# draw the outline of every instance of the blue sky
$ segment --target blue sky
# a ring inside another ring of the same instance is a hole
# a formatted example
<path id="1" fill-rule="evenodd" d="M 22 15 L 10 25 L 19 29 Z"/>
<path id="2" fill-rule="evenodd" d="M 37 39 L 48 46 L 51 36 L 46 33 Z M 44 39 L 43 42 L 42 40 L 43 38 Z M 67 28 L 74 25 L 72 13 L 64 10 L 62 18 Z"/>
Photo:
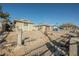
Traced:
<path id="1" fill-rule="evenodd" d="M 28 3 L 24 4 L 12 4 L 6 3 L 8 4 L 2 4 L 3 8 L 3 10 L 10 13 L 11 14 L 10 19 L 11 20 L 15 19 L 13 18 L 19 18 L 17 19 L 24 18 L 28 19 L 33 20 L 31 21 L 37 24 L 41 23 L 56 24 L 61 24 L 69 22 L 79 25 L 79 4 L 26 4 Z"/>

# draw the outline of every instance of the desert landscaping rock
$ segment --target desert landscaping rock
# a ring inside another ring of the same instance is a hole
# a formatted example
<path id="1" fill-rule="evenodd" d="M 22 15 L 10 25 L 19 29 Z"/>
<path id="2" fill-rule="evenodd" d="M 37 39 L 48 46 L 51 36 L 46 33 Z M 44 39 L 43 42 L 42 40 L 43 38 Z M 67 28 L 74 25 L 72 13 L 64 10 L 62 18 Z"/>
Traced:
<path id="1" fill-rule="evenodd" d="M 69 48 L 71 49 L 68 50 L 66 46 L 67 43 L 68 45 L 67 41 L 68 42 L 70 38 L 69 38 L 71 34 L 68 33 L 70 32 L 59 31 L 61 32 L 56 32 L 52 31 L 54 32 L 49 32 L 49 34 L 45 35 L 45 34 L 39 31 L 35 31 L 29 32 L 26 31 L 25 33 L 24 31 L 21 40 L 22 38 L 22 44 L 21 45 L 17 45 L 17 41 L 18 37 L 16 36 L 18 36 L 16 32 L 10 32 L 6 38 L 5 40 L 7 40 L 0 45 L 1 46 L 5 47 L 3 48 L 0 47 L 0 52 L 1 50 L 0 55 L 5 55 L 9 56 L 7 55 L 16 56 L 51 56 L 49 55 L 55 56 L 68 55 L 67 52 L 68 51 L 69 51 L 69 55 L 77 55 L 76 49 L 77 51 L 77 45 L 72 45 L 74 46 L 70 45 Z M 77 36 L 76 38 L 74 34 L 74 37 L 71 37 L 70 43 L 78 42 L 79 41 Z M 70 51 L 75 51 L 73 53 Z M 53 33 L 52 35 L 50 34 Z M 49 43 L 51 44 L 48 44 Z M 73 48 L 74 47 L 76 48 Z"/>
<path id="2" fill-rule="evenodd" d="M 14 54 L 12 55 L 19 56 L 25 55 L 25 51 L 23 46 L 18 46 L 14 48 L 12 52 Z"/>

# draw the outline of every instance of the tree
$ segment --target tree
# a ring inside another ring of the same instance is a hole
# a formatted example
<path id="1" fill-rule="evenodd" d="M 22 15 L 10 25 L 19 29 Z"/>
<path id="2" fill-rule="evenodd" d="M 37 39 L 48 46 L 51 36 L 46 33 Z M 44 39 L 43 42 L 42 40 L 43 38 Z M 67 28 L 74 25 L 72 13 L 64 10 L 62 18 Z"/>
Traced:
<path id="1" fill-rule="evenodd" d="M 1 12 L 0 15 L 1 18 L 4 18 L 6 19 L 10 16 L 8 15 L 10 14 L 6 13 Z"/>
<path id="2" fill-rule="evenodd" d="M 9 13 L 4 13 L 2 9 L 2 6 L 0 4 L 0 17 L 2 18 L 6 18 L 6 19 L 10 16 Z"/>
<path id="3" fill-rule="evenodd" d="M 11 14 L 3 12 L 2 6 L 0 4 L 0 18 L 2 18 L 1 23 L 2 21 L 2 30 L 5 31 L 9 29 L 10 27 L 11 26 L 7 23 L 10 23 L 9 19 L 8 19 L 10 15 Z"/>

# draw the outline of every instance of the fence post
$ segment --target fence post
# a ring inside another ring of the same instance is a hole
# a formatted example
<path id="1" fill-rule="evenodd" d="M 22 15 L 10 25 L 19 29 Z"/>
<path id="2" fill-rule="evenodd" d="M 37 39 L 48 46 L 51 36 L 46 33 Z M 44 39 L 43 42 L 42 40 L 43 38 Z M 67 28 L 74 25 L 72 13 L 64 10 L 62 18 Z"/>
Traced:
<path id="1" fill-rule="evenodd" d="M 77 47 L 78 49 L 77 45 L 77 41 L 74 40 L 77 38 L 71 38 L 70 42 L 69 51 L 69 55 L 72 56 L 77 56 L 78 53 L 77 50 L 78 52 Z"/>
<path id="2" fill-rule="evenodd" d="M 18 29 L 20 30 L 17 30 L 17 36 L 18 34 L 17 41 L 17 46 L 21 46 L 22 44 L 22 29 Z"/>

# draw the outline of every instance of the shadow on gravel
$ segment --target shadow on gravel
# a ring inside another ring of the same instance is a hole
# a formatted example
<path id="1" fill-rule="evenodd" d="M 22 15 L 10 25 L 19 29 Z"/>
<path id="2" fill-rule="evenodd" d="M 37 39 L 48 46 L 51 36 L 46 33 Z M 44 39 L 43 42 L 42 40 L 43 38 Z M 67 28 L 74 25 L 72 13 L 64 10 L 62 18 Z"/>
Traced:
<path id="1" fill-rule="evenodd" d="M 64 44 L 60 43 L 62 42 L 58 42 L 55 40 L 51 41 L 53 40 L 46 34 L 45 35 L 49 38 L 50 42 L 45 45 L 49 48 L 48 49 L 52 52 L 53 55 L 54 53 L 54 56 L 64 56 L 69 55 L 69 49 L 70 37 L 69 40 Z M 54 46 L 53 46 L 49 43 L 51 42 Z M 63 50 L 65 53 L 65 54 L 62 52 Z M 61 51 L 59 51 L 60 48 Z M 57 40 L 58 40 L 58 39 L 57 38 Z M 56 46 L 56 47 L 55 48 L 55 46 Z"/>

